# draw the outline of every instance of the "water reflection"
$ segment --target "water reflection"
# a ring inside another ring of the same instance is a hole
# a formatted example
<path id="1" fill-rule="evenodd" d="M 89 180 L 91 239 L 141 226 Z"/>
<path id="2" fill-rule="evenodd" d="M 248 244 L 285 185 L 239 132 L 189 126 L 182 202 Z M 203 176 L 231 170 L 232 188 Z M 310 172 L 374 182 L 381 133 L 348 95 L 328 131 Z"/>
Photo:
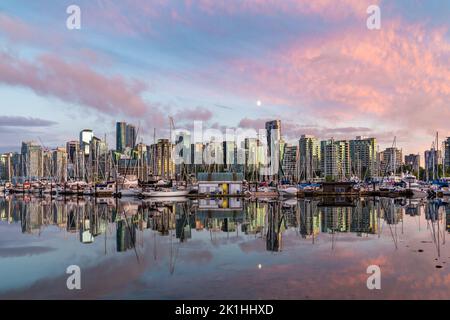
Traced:
<path id="1" fill-rule="evenodd" d="M 183 260 L 190 258 L 202 261 L 205 252 L 199 249 L 198 240 L 207 241 L 222 254 L 219 260 L 228 255 L 241 257 L 243 249 L 263 244 L 266 252 L 281 254 L 286 250 L 303 255 L 296 243 L 325 246 L 332 252 L 341 245 L 345 248 L 354 246 L 348 243 L 358 243 L 357 239 L 368 240 L 376 246 L 386 245 L 395 250 L 400 250 L 401 242 L 407 240 L 404 222 L 407 218 L 408 234 L 412 239 L 416 236 L 415 232 L 426 231 L 426 235 L 420 234 L 421 243 L 432 243 L 436 257 L 441 259 L 446 232 L 450 231 L 449 208 L 445 202 L 405 199 L 377 198 L 354 199 L 350 198 L 300 199 L 281 201 L 268 200 L 251 202 L 236 198 L 228 199 L 201 199 L 197 200 L 171 199 L 165 202 L 153 201 L 80 198 L 33 198 L 25 196 L 0 198 L 0 227 L 20 226 L 21 241 L 27 241 L 22 237 L 39 236 L 48 229 L 61 233 L 76 235 L 68 240 L 77 239 L 86 249 L 100 242 L 104 256 L 117 255 L 130 252 L 126 259 L 134 259 L 137 264 L 144 263 L 146 268 L 149 260 L 167 259 L 167 265 L 170 275 L 176 274 L 180 251 L 184 249 Z M 223 242 L 232 239 L 239 242 L 239 253 L 231 240 L 225 249 L 219 249 Z M 0 289 L 0 293 L 16 288 L 13 280 L 11 287 Z M 273 264 L 279 262 L 268 256 L 263 258 Z M 52 232 L 46 239 L 59 241 Z M 0 234 L 1 240 L 10 240 L 8 234 Z M 115 243 L 115 250 L 111 250 L 110 242 Z M 357 250 L 363 253 L 364 249 L 362 244 Z M 0 256 L 1 261 L 9 258 Z M 10 245 L 7 250 L 15 250 Z"/>
<path id="2" fill-rule="evenodd" d="M 205 230 L 211 233 L 221 232 L 229 234 L 242 232 L 246 235 L 255 235 L 266 241 L 267 251 L 282 251 L 283 233 L 289 229 L 294 229 L 300 238 L 309 239 L 313 243 L 319 234 L 352 233 L 359 237 L 380 234 L 383 227 L 390 228 L 394 244 L 397 232 L 396 227 L 402 224 L 404 215 L 419 217 L 423 213 L 434 238 L 441 236 L 443 226 L 450 232 L 450 225 L 445 218 L 450 211 L 449 207 L 437 201 L 425 201 L 384 198 L 358 199 L 347 199 L 343 201 L 336 199 L 307 199 L 280 201 L 257 201 L 251 202 L 240 199 L 208 199 L 160 202 L 150 201 L 124 201 L 111 199 L 73 198 L 58 199 L 21 197 L 22 198 L 8 197 L 0 199 L 0 218 L 2 222 L 21 224 L 22 234 L 40 234 L 42 230 L 52 225 L 71 233 L 79 233 L 79 242 L 89 245 L 106 233 L 110 225 L 114 225 L 118 253 L 135 248 L 138 231 L 151 230 L 161 236 L 170 236 L 173 232 L 178 242 L 188 242 L 192 237 L 192 232 Z"/>

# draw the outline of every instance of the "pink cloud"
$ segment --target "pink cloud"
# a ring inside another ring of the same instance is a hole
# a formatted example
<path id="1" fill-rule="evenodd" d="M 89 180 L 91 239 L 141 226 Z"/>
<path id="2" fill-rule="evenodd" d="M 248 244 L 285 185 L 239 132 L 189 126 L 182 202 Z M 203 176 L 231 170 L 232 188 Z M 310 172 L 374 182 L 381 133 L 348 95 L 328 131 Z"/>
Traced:
<path id="1" fill-rule="evenodd" d="M 26 87 L 43 96 L 52 96 L 68 102 L 82 105 L 107 114 L 122 114 L 134 117 L 144 116 L 149 112 L 154 115 L 153 120 L 160 121 L 159 111 L 145 102 L 141 96 L 147 87 L 143 82 L 135 80 L 129 81 L 120 76 L 106 76 L 94 70 L 85 63 L 70 63 L 50 54 L 40 55 L 33 63 L 0 51 L 0 58 L 3 62 L 0 66 L 0 82 L 9 85 Z"/>
<path id="2" fill-rule="evenodd" d="M 9 16 L 4 13 L 0 12 L 0 35 L 2 34 L 6 36 L 9 40 L 14 41 L 18 41 L 31 40 L 33 37 L 33 31 L 27 24 L 16 18 Z"/>
<path id="3" fill-rule="evenodd" d="M 348 139 L 349 137 L 353 137 L 361 135 L 375 135 L 379 138 L 381 133 L 375 133 L 372 129 L 365 127 L 331 127 L 312 125 L 302 125 L 286 117 L 277 117 L 282 120 L 282 131 L 284 136 L 289 139 L 293 139 L 297 140 L 303 134 L 313 135 L 319 138 L 326 139 L 330 138 L 343 139 Z M 265 123 L 274 119 L 266 118 L 262 119 L 260 118 L 256 119 L 244 118 L 239 121 L 238 127 L 245 129 L 253 129 L 257 130 L 265 128 Z"/>
<path id="4" fill-rule="evenodd" d="M 211 32 L 212 25 L 205 28 L 199 21 L 201 15 L 216 16 L 235 16 L 244 14 L 248 15 L 267 16 L 285 15 L 296 16 L 316 16 L 325 20 L 338 21 L 349 18 L 358 19 L 364 18 L 363 23 L 367 15 L 366 11 L 369 5 L 379 4 L 382 0 L 317 0 L 313 1 L 305 0 L 198 0 L 169 1 L 165 0 L 154 0 L 147 3 L 137 0 L 125 0 L 115 3 L 104 0 L 100 0 L 92 3 L 86 12 L 86 20 L 101 30 L 108 32 L 113 31 L 122 35 L 131 36 L 147 35 L 158 36 L 155 27 L 159 21 L 170 22 L 174 24 L 181 24 L 197 28 L 201 28 L 206 32 Z"/>
<path id="5" fill-rule="evenodd" d="M 317 0 L 313 1 L 303 0 L 243 0 L 239 1 L 219 0 L 199 0 L 199 1 L 185 0 L 186 7 L 192 7 L 194 4 L 203 11 L 209 14 L 236 14 L 247 13 L 269 15 L 275 15 L 280 13 L 284 14 L 309 15 L 316 15 L 330 19 L 340 19 L 350 17 L 360 17 L 367 16 L 366 11 L 368 6 L 381 3 L 379 0 L 364 1 L 358 0 L 344 0 L 340 1 L 328 0 Z"/>
<path id="6" fill-rule="evenodd" d="M 27 45 L 31 44 L 40 47 L 50 47 L 55 50 L 63 48 L 65 47 L 61 44 L 64 42 L 64 38 L 61 33 L 53 29 L 48 29 L 44 26 L 40 25 L 32 25 L 18 17 L 10 15 L 0 12 L 0 41 L 3 37 L 7 42 L 7 44 L 22 45 Z"/>
<path id="7" fill-rule="evenodd" d="M 450 135 L 447 120 L 450 115 L 450 46 L 445 37 L 448 30 L 444 28 L 431 29 L 399 21 L 384 21 L 381 31 L 368 31 L 364 24 L 350 28 L 345 32 L 332 33 L 324 37 L 296 41 L 274 51 L 268 52 L 263 58 L 229 60 L 224 68 L 215 69 L 208 75 L 208 81 L 216 81 L 229 91 L 250 98 L 259 97 L 269 105 L 283 104 L 291 107 L 293 112 L 319 119 L 325 119 L 328 123 L 345 127 L 350 123 L 362 123 L 358 127 L 367 126 L 370 122 L 382 124 L 382 131 L 393 129 L 403 131 L 409 134 L 432 135 L 436 130 Z M 414 133 L 405 130 L 412 127 L 416 128 Z"/>

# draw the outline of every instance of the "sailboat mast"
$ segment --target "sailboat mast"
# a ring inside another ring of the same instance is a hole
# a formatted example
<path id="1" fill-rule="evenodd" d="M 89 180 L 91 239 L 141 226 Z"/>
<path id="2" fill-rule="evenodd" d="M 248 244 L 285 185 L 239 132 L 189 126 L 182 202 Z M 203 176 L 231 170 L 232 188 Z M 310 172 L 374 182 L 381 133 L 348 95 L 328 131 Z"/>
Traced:
<path id="1" fill-rule="evenodd" d="M 436 152 L 437 162 L 436 160 L 437 168 L 437 179 L 439 179 L 439 134 L 440 133 L 436 132 Z"/>
<path id="2" fill-rule="evenodd" d="M 396 169 L 396 160 L 397 152 L 396 147 L 397 149 L 396 144 L 396 137 L 394 137 L 394 147 L 393 151 L 394 161 L 394 177 L 395 177 L 397 172 L 396 171 L 397 167 Z"/>

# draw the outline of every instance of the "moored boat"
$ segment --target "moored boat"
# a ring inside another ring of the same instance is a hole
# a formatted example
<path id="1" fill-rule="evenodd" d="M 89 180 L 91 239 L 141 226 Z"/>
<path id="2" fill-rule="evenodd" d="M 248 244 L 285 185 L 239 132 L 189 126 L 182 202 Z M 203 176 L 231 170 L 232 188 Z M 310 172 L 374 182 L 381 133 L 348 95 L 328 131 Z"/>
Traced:
<path id="1" fill-rule="evenodd" d="M 417 179 L 414 175 L 408 173 L 402 177 L 402 182 L 406 185 L 407 191 L 414 198 L 426 198 L 428 195 L 428 191 L 424 186 L 420 185 Z"/>
<path id="2" fill-rule="evenodd" d="M 283 187 L 278 189 L 280 195 L 288 197 L 293 197 L 297 196 L 298 192 L 298 190 L 297 188 L 292 186 L 287 186 L 289 187 Z"/>
<path id="3" fill-rule="evenodd" d="M 144 197 L 181 197 L 186 196 L 189 194 L 189 190 L 187 189 L 166 188 L 157 188 L 159 189 L 152 190 L 142 191 L 141 195 Z"/>
<path id="4" fill-rule="evenodd" d="M 141 193 L 141 189 L 137 187 L 130 187 L 122 189 L 117 194 L 121 197 L 133 197 L 137 196 Z"/>
<path id="5" fill-rule="evenodd" d="M 105 182 L 107 183 L 96 184 L 95 189 L 95 196 L 100 197 L 106 197 L 111 196 L 114 194 L 115 190 L 115 182 Z"/>

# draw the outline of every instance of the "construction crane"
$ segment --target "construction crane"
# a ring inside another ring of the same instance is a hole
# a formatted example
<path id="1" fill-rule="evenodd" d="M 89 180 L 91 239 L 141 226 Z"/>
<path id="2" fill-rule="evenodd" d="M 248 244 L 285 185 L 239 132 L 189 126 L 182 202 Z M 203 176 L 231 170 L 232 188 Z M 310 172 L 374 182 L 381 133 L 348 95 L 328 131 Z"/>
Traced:
<path id="1" fill-rule="evenodd" d="M 175 130 L 175 126 L 174 121 L 172 116 L 168 116 L 169 120 L 170 136 L 170 141 L 172 141 L 172 130 Z"/>

